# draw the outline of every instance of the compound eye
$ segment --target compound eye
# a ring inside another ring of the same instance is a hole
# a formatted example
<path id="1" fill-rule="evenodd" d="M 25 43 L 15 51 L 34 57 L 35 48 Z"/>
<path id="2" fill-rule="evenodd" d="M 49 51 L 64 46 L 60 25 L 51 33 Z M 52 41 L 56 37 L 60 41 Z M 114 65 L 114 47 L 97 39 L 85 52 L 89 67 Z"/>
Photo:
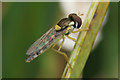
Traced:
<path id="1" fill-rule="evenodd" d="M 73 16 L 73 15 L 77 16 L 77 14 L 73 13 L 72 13 L 68 15 L 69 18 Z"/>
<path id="2" fill-rule="evenodd" d="M 76 28 L 80 28 L 82 24 L 82 19 L 80 17 L 73 13 L 74 14 L 70 14 L 69 17 L 71 20 L 75 22 L 74 28 L 75 27 Z"/>
<path id="3" fill-rule="evenodd" d="M 82 21 L 80 17 L 78 16 L 74 16 L 73 18 L 76 22 L 77 25 L 76 28 L 80 28 L 82 24 Z"/>

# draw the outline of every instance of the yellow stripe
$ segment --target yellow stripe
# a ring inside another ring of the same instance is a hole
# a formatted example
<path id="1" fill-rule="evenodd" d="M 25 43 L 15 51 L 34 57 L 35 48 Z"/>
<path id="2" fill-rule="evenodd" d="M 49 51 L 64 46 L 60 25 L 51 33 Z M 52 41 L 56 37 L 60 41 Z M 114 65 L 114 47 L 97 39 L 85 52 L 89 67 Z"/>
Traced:
<path id="1" fill-rule="evenodd" d="M 60 30 L 62 28 L 60 26 L 56 25 L 55 26 L 55 30 Z"/>

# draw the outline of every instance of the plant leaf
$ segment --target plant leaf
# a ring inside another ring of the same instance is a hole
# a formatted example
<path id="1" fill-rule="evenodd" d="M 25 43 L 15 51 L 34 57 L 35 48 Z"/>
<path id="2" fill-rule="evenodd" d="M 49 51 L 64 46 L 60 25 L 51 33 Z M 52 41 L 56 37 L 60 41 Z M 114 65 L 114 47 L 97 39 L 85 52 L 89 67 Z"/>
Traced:
<path id="1" fill-rule="evenodd" d="M 110 2 L 92 2 L 88 12 L 85 19 L 83 24 L 82 27 L 82 28 L 86 29 L 84 28 L 89 28 L 89 30 L 87 31 L 81 31 L 78 36 L 78 39 L 77 40 L 79 44 L 76 44 L 71 54 L 69 62 L 71 65 L 73 69 L 69 68 L 68 63 L 66 66 L 64 72 L 62 76 L 62 78 L 80 78 L 82 72 L 86 62 L 88 58 L 89 54 L 91 50 L 97 34 L 100 28 L 104 17 L 108 7 L 109 3 Z M 80 46 L 81 44 L 82 46 L 82 47 Z"/>

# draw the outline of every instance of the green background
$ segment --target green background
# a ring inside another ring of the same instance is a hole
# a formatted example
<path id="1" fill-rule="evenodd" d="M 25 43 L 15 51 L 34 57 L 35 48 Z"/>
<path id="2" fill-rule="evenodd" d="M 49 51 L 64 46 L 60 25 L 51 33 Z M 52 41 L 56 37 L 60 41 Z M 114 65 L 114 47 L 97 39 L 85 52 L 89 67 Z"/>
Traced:
<path id="1" fill-rule="evenodd" d="M 26 63 L 25 60 L 27 56 L 25 54 L 30 45 L 46 32 L 60 20 L 63 13 L 60 7 L 59 3 L 52 2 L 54 3 L 49 2 L 25 3 L 20 2 L 18 3 L 13 2 L 11 3 L 2 3 L 2 54 L 2 71 L 2 77 L 5 78 L 60 78 L 63 72 L 66 62 L 62 56 L 56 53 L 50 49 L 40 56 L 32 61 L 31 63 Z M 109 13 L 107 19 L 108 19 L 102 31 L 103 37 L 101 41 L 97 47 L 92 51 L 85 67 L 83 73 L 83 77 L 94 78 L 114 78 L 118 77 L 118 3 L 110 3 L 109 8 Z"/>

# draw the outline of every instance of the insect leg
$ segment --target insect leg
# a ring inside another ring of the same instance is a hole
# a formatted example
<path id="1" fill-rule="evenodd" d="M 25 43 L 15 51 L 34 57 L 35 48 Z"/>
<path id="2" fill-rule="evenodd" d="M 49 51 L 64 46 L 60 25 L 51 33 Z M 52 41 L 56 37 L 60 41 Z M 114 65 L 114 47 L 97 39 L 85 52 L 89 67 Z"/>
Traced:
<path id="1" fill-rule="evenodd" d="M 63 40 L 60 45 L 58 49 L 59 50 L 54 49 L 54 47 L 57 43 L 53 45 L 52 50 L 64 56 L 65 59 L 69 65 L 70 68 L 72 69 L 72 68 L 68 60 L 70 59 L 68 57 L 64 52 L 60 51 L 60 50 L 63 44 L 65 37 L 63 35 Z"/>
<path id="2" fill-rule="evenodd" d="M 76 39 L 71 37 L 67 35 L 65 36 L 75 42 L 77 42 L 77 40 Z"/>
<path id="3" fill-rule="evenodd" d="M 86 31 L 90 29 L 79 29 L 77 30 L 72 32 L 72 33 L 76 33 L 82 31 Z"/>
<path id="4" fill-rule="evenodd" d="M 71 65 L 70 65 L 68 56 L 63 52 L 57 50 L 53 48 L 54 51 L 64 56 L 65 59 L 69 65 L 70 68 L 72 69 Z"/>
<path id="5" fill-rule="evenodd" d="M 78 44 L 77 40 L 76 39 L 71 37 L 67 35 L 65 36 Z M 79 44 L 81 47 L 82 45 Z"/>
<path id="6" fill-rule="evenodd" d="M 56 45 L 61 39 L 62 38 L 60 38 L 59 40 L 55 42 L 52 46 L 52 50 Z"/>
<path id="7" fill-rule="evenodd" d="M 63 40 L 60 45 L 58 49 L 58 51 L 60 51 L 64 42 L 65 38 L 63 35 Z"/>
<path id="8" fill-rule="evenodd" d="M 60 46 L 58 50 L 60 51 L 61 48 L 64 41 L 64 35 L 62 38 L 63 40 L 61 44 L 60 45 Z M 56 46 L 56 45 L 61 39 L 61 38 L 53 44 L 52 49 Z"/>

